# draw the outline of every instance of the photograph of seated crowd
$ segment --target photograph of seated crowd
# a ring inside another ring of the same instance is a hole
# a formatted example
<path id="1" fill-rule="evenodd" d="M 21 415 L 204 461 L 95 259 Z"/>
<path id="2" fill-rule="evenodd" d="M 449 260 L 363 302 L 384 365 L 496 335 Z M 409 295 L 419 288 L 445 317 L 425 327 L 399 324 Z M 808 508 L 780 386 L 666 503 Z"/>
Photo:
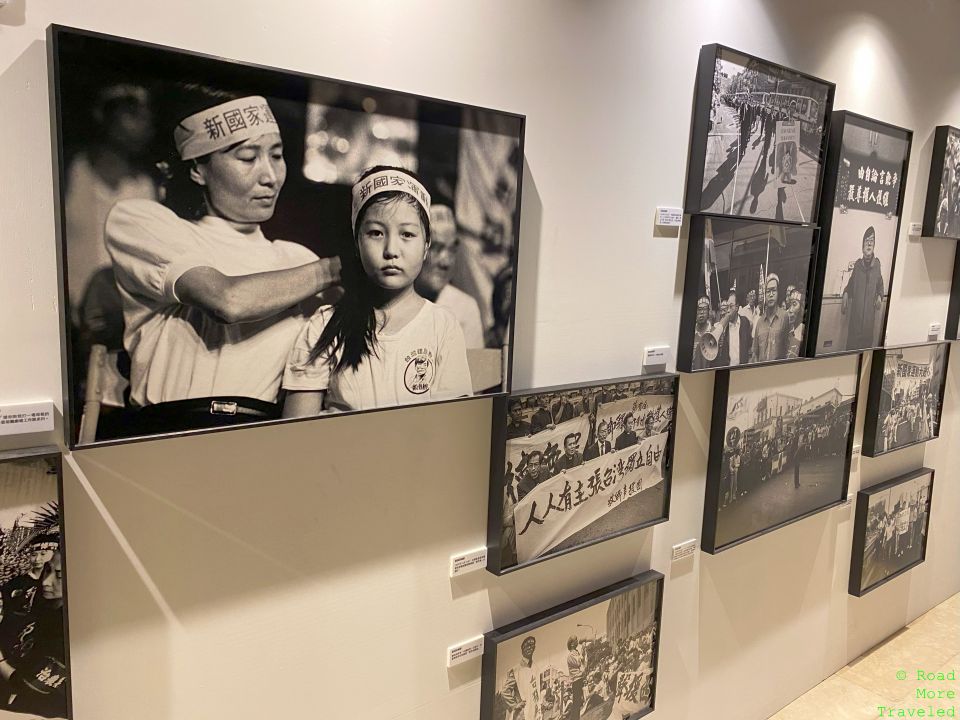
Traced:
<path id="1" fill-rule="evenodd" d="M 198 57 L 188 53 L 62 31 L 58 38 L 59 127 L 61 132 L 63 245 L 66 268 L 72 438 L 76 444 L 442 400 L 507 390 L 522 146 L 522 117 L 398 93 Z"/>
<path id="2" fill-rule="evenodd" d="M 674 374 L 567 389 L 550 390 L 498 398 L 495 407 L 505 408 L 501 415 L 494 413 L 491 498 L 499 498 L 495 522 L 489 530 L 491 545 L 499 551 L 490 553 L 494 573 L 667 519 L 670 465 L 677 382 Z"/>
<path id="3" fill-rule="evenodd" d="M 935 135 L 934 145 L 924 213 L 923 236 L 928 237 L 938 237 L 960 239 L 960 129 L 949 126 L 937 126 Z"/>
<path id="4" fill-rule="evenodd" d="M 809 302 L 808 290 L 816 244 L 816 230 L 808 228 L 694 215 L 691 224 L 678 368 L 689 372 L 801 358 L 806 349 Z"/>
<path id="5" fill-rule="evenodd" d="M 688 187 L 687 211 L 805 223 L 815 222 L 825 148 L 826 119 L 832 107 L 833 85 L 738 52 L 717 46 L 707 46 L 701 51 L 700 72 L 706 76 L 698 80 L 696 111 L 701 116 L 694 126 L 706 137 L 692 140 L 697 152 L 691 154 L 691 181 L 703 180 Z"/>

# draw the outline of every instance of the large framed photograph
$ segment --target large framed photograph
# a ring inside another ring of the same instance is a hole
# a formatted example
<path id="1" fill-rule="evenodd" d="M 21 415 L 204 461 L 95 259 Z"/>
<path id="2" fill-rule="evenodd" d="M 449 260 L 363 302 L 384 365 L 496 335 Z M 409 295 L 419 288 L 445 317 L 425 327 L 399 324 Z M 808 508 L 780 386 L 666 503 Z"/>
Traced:
<path id="1" fill-rule="evenodd" d="M 678 347 L 678 368 L 685 372 L 770 363 L 801 358 L 806 354 L 811 281 L 817 248 L 818 232 L 812 227 L 766 223 L 695 214 L 691 219 Z"/>
<path id="2" fill-rule="evenodd" d="M 701 48 L 697 74 L 684 210 L 688 213 L 705 213 L 808 224 L 816 221 L 826 147 L 827 125 L 833 105 L 835 85 L 823 80 L 714 43 Z"/>
<path id="3" fill-rule="evenodd" d="M 875 457 L 939 437 L 939 430 L 942 411 L 950 347 L 949 343 L 935 343 L 876 350 L 873 355 L 863 437 L 863 455 Z"/>
<path id="4" fill-rule="evenodd" d="M 953 272 L 944 337 L 949 340 L 956 340 L 960 339 L 960 253 L 956 253 Z"/>
<path id="5" fill-rule="evenodd" d="M 922 233 L 924 237 L 936 237 L 954 239 L 960 239 L 960 129 L 949 126 L 938 126 L 935 131 L 933 151 L 924 210 Z"/>
<path id="6" fill-rule="evenodd" d="M 860 597 L 925 561 L 934 475 L 934 469 L 921 468 L 858 492 L 849 584 L 849 594 Z"/>
<path id="7" fill-rule="evenodd" d="M 482 663 L 481 720 L 635 720 L 654 711 L 664 578 L 657 571 L 649 571 L 485 634 L 484 654 Z"/>
<path id="8" fill-rule="evenodd" d="M 860 355 L 849 355 L 783 366 L 716 373 L 701 548 L 712 555 L 844 502 L 847 492 L 860 367 Z"/>
<path id="9" fill-rule="evenodd" d="M 811 307 L 810 340 L 811 355 L 817 356 L 868 349 L 883 345 L 902 211 L 905 185 L 912 140 L 912 131 L 845 111 L 833 113 L 820 219 L 820 239 L 815 297 Z"/>
<path id="10" fill-rule="evenodd" d="M 51 94 L 59 184 L 57 193 L 63 286 L 66 425 L 70 447 L 459 399 L 509 391 L 524 129 L 521 115 L 233 61 L 53 25 L 50 30 Z"/>
<path id="11" fill-rule="evenodd" d="M 524 391 L 494 398 L 488 524 L 488 570 L 499 575 L 566 552 L 662 522 L 668 519 L 678 375 L 660 374 Z"/>
<path id="12" fill-rule="evenodd" d="M 72 710 L 66 595 L 66 562 L 63 536 L 61 456 L 55 446 L 25 450 L 0 452 L 0 599 L 3 603 L 0 624 L 0 719 L 71 718 Z"/>

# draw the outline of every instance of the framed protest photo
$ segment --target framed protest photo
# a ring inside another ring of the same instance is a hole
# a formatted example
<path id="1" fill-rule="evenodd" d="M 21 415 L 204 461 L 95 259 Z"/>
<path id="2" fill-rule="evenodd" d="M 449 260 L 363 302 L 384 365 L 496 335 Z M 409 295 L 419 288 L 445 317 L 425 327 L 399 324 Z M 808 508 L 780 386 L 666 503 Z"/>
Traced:
<path id="1" fill-rule="evenodd" d="M 569 720 L 635 720 L 653 712 L 655 704 L 664 577 L 656 571 L 649 571 L 485 634 L 482 667 L 480 720 L 538 720 L 542 717 Z"/>
<path id="2" fill-rule="evenodd" d="M 912 139 L 912 131 L 844 111 L 833 113 L 822 205 L 820 209 L 820 239 L 815 298 L 811 308 L 810 339 L 811 355 L 854 352 L 883 345 L 890 295 Z"/>
<path id="3" fill-rule="evenodd" d="M 915 471 L 905 474 L 858 492 L 854 530 L 849 585 L 849 594 L 860 597 L 925 561 L 934 476 L 934 469 L 921 468 Z"/>
<path id="4" fill-rule="evenodd" d="M 499 575 L 583 547 L 664 521 L 668 518 L 678 379 L 674 374 L 661 374 L 529 390 L 493 399 L 490 485 L 488 519 L 488 570 Z"/>
<path id="5" fill-rule="evenodd" d="M 846 499 L 860 368 L 860 355 L 844 355 L 800 364 L 716 373 L 701 548 L 712 555 L 842 503 Z"/>
<path id="6" fill-rule="evenodd" d="M 826 150 L 827 126 L 833 104 L 835 84 L 717 44 L 702 46 L 697 73 L 686 186 L 685 211 L 806 224 L 815 223 Z"/>
<path id="7" fill-rule="evenodd" d="M 944 335 L 947 340 L 956 340 L 960 339 L 960 253 L 956 253 L 955 258 L 951 287 L 948 305 L 948 309 Z"/>
<path id="8" fill-rule="evenodd" d="M 63 537 L 61 456 L 55 446 L 35 449 L 0 452 L 0 598 L 3 602 L 0 623 L 0 719 L 72 718 L 66 599 L 66 561 Z"/>
<path id="9" fill-rule="evenodd" d="M 864 426 L 863 455 L 875 457 L 939 437 L 940 421 L 942 413 L 950 348 L 950 343 L 934 343 L 876 350 L 873 357 Z"/>
<path id="10" fill-rule="evenodd" d="M 691 217 L 678 347 L 677 369 L 687 372 L 778 362 L 802 358 L 806 353 L 811 281 L 817 248 L 818 234 L 816 228 L 726 218 L 707 215 L 695 215 Z"/>
<path id="11" fill-rule="evenodd" d="M 925 237 L 936 237 L 954 239 L 960 239 L 960 129 L 949 126 L 938 126 L 935 131 L 931 164 L 924 210 L 922 234 Z"/>
<path id="12" fill-rule="evenodd" d="M 76 447 L 466 398 L 509 391 L 525 119 L 520 115 L 245 63 L 52 25 L 50 33 L 51 96 L 58 174 L 58 202 L 65 364 L 65 414 L 68 445 Z"/>

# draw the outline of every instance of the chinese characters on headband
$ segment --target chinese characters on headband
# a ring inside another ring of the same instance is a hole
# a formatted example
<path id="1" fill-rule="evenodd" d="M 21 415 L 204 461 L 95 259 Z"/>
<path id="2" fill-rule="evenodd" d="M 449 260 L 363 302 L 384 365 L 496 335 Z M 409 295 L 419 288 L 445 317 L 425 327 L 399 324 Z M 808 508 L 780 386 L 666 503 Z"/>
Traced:
<path id="1" fill-rule="evenodd" d="M 203 128 L 207 132 L 209 140 L 216 140 L 239 131 L 266 123 L 276 123 L 276 119 L 268 105 L 264 103 L 245 107 L 241 109 L 233 109 L 211 115 L 203 119 Z"/>

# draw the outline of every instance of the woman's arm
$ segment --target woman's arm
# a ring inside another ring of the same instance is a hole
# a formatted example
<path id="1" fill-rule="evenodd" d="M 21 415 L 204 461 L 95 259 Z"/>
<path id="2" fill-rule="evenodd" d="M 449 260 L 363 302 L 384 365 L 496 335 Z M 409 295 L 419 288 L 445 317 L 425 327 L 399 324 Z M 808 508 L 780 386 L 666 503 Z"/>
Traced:
<path id="1" fill-rule="evenodd" d="M 284 400 L 282 414 L 282 418 L 307 417 L 316 416 L 322 414 L 323 402 L 326 391 L 288 391 Z"/>

